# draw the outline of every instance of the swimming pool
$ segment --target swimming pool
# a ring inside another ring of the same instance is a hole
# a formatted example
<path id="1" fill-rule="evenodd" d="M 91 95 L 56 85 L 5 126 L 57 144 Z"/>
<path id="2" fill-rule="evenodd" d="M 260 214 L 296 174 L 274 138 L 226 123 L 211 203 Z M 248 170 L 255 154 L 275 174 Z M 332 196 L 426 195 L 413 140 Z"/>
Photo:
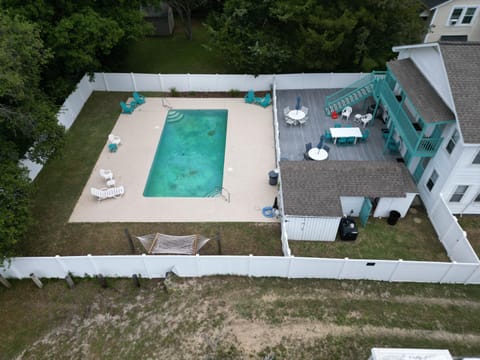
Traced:
<path id="1" fill-rule="evenodd" d="M 228 110 L 170 110 L 167 115 L 166 121 L 161 135 L 143 194 L 146 197 L 209 197 L 222 187 Z"/>

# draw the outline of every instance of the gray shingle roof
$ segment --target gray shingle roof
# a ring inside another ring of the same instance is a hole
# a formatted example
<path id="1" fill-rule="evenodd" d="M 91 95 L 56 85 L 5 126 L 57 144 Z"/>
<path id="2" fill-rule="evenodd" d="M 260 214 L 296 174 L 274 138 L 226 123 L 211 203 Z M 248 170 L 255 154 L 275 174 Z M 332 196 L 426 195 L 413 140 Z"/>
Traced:
<path id="1" fill-rule="evenodd" d="M 408 95 L 408 97 L 425 122 L 432 123 L 439 121 L 455 120 L 455 115 L 440 97 L 411 59 L 403 59 L 388 62 L 387 67 L 389 68 Z"/>
<path id="2" fill-rule="evenodd" d="M 403 197 L 408 193 L 417 193 L 417 188 L 404 164 L 390 161 L 281 161 L 280 168 L 285 214 L 290 215 L 317 216 L 337 217 L 343 215 L 339 196 L 392 197 Z"/>
<path id="3" fill-rule="evenodd" d="M 443 3 L 447 2 L 447 0 L 423 0 L 423 3 L 430 9 L 431 9 L 442 4 Z"/>
<path id="4" fill-rule="evenodd" d="M 480 47 L 480 43 L 476 42 L 449 42 L 447 43 L 440 43 L 440 49 L 443 57 L 454 101 L 461 133 L 465 143 L 480 144 Z"/>

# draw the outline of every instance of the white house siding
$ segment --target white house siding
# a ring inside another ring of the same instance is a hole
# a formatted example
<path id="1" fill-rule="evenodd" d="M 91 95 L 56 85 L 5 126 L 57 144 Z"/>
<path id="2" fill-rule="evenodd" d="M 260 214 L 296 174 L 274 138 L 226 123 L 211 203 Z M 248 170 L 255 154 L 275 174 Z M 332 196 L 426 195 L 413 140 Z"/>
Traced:
<path id="1" fill-rule="evenodd" d="M 480 7 L 480 1 L 476 0 L 455 0 L 453 1 L 449 1 L 439 6 L 436 10 L 430 24 L 430 30 L 427 34 L 424 41 L 425 43 L 430 42 L 435 42 L 439 41 L 442 35 L 447 35 L 456 36 L 467 35 L 469 41 L 480 41 L 480 13 L 479 15 Z M 459 7 L 477 6 L 478 8 L 472 23 L 468 25 L 457 24 L 455 25 L 449 25 L 449 19 L 453 8 L 458 6 Z"/>
<path id="2" fill-rule="evenodd" d="M 342 196 L 340 198 L 342 209 L 343 214 L 346 215 L 354 216 L 358 216 L 361 210 L 364 201 L 364 197 L 346 197 Z"/>
<path id="3" fill-rule="evenodd" d="M 423 200 L 428 207 L 432 205 L 438 198 L 440 193 L 443 194 L 449 208 L 455 214 L 480 214 L 480 204 L 474 204 L 473 200 L 480 192 L 480 165 L 471 163 L 480 150 L 480 146 L 464 145 L 461 138 L 450 155 L 445 149 L 456 126 L 453 125 L 446 128 L 443 134 L 444 140 L 435 157 L 431 160 L 418 185 Z M 449 202 L 449 200 L 458 185 L 468 185 L 469 187 L 461 201 L 457 203 Z M 439 176 L 432 190 L 428 191 L 426 184 L 432 173 L 434 168 L 437 172 Z"/>
<path id="4" fill-rule="evenodd" d="M 415 193 L 407 193 L 405 198 L 381 198 L 378 203 L 373 215 L 375 217 L 388 217 L 392 210 L 398 211 L 401 215 L 401 217 L 405 217 L 416 195 Z"/>
<path id="5" fill-rule="evenodd" d="M 410 58 L 415 64 L 437 92 L 444 102 L 452 109 L 454 109 L 453 99 L 450 93 L 446 71 L 437 45 L 433 44 L 430 46 L 414 47 L 407 49 L 401 49 L 398 56 L 398 59 Z"/>
<path id="6" fill-rule="evenodd" d="M 285 225 L 288 236 L 288 240 L 326 241 L 334 241 L 339 227 L 341 217 L 313 217 L 291 216 L 286 216 L 286 223 Z"/>

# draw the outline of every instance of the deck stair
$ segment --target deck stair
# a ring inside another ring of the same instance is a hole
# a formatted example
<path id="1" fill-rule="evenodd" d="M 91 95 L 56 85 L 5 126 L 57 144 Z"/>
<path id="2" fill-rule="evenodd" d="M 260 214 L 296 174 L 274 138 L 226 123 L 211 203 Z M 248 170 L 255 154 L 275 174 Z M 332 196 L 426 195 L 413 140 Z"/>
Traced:
<path id="1" fill-rule="evenodd" d="M 184 116 L 185 115 L 175 110 L 169 110 L 167 117 L 167 122 L 171 123 L 174 122 L 180 121 Z"/>
<path id="2" fill-rule="evenodd" d="M 327 116 L 331 115 L 333 111 L 340 113 L 347 106 L 352 106 L 361 101 L 366 99 L 371 96 L 374 96 L 375 90 L 375 85 L 378 80 L 384 78 L 384 73 L 373 72 L 350 85 L 326 97 L 324 110 Z"/>

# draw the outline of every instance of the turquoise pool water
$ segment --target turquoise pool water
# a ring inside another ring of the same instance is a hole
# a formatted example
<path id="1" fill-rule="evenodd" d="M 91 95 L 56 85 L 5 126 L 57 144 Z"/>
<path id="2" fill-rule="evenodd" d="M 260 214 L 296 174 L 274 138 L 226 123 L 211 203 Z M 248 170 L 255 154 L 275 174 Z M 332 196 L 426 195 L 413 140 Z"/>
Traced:
<path id="1" fill-rule="evenodd" d="M 170 110 L 168 114 L 150 171 L 143 195 L 147 197 L 208 197 L 222 186 L 223 180 L 224 159 L 228 110 Z"/>

